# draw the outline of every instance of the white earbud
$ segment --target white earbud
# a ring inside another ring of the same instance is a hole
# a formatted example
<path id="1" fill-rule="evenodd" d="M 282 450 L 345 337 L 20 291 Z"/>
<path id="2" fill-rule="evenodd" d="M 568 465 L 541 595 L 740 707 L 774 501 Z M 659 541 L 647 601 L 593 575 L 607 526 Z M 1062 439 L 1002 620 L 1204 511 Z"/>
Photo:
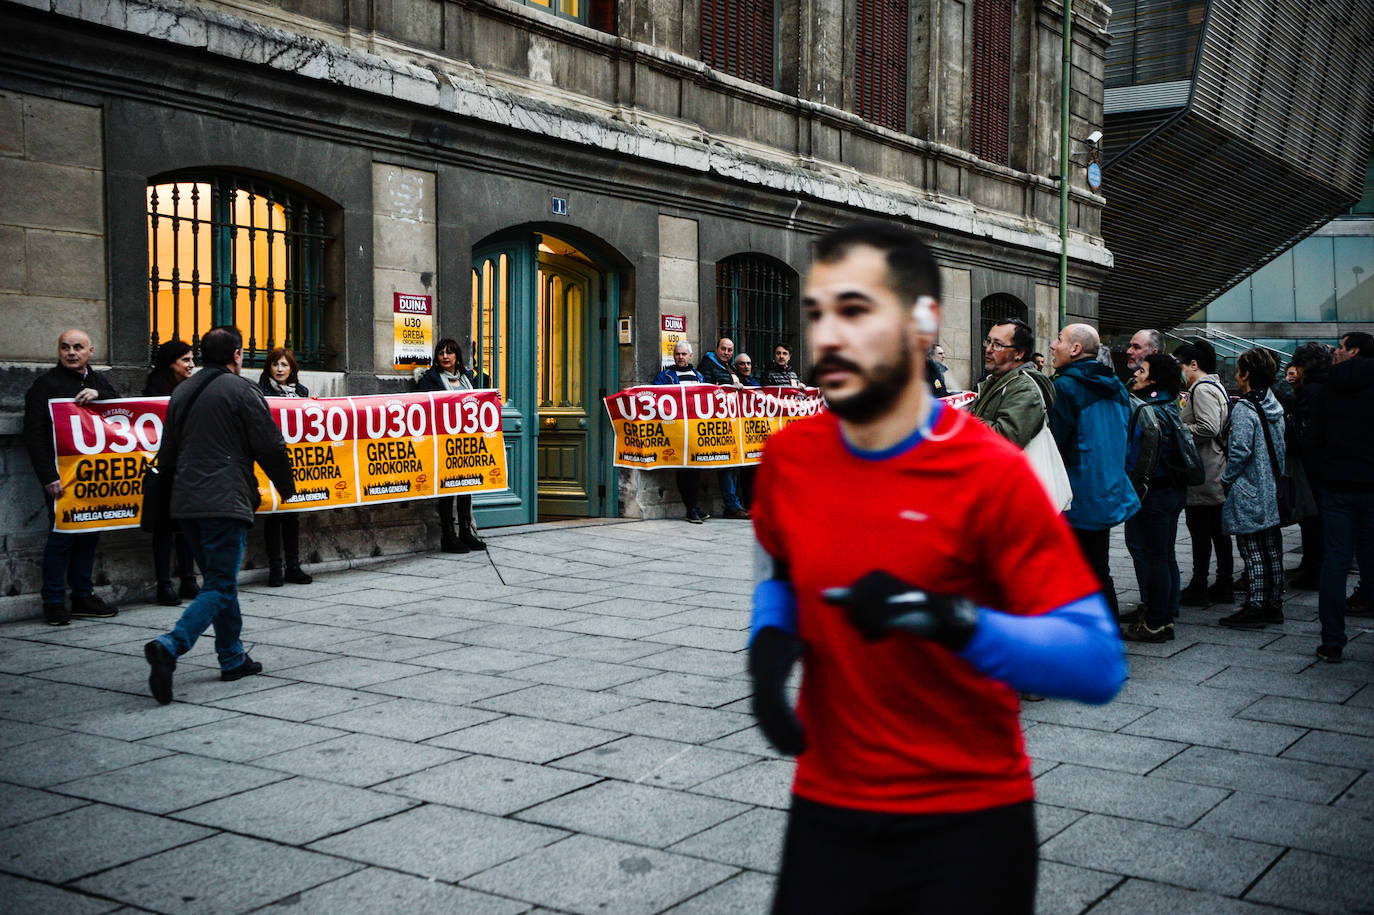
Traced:
<path id="1" fill-rule="evenodd" d="M 917 325 L 918 331 L 925 334 L 934 334 L 938 332 L 938 323 L 932 307 L 935 301 L 931 296 L 921 296 L 916 301 L 913 307 L 913 317 Z"/>

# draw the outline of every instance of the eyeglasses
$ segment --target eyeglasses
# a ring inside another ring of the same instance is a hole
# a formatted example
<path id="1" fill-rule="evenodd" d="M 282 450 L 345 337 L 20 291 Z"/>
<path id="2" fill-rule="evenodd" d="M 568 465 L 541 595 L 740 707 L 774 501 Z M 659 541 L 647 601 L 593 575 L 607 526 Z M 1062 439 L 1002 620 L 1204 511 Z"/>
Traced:
<path id="1" fill-rule="evenodd" d="M 736 365 L 742 367 L 751 367 L 753 363 L 745 361 L 736 361 Z"/>
<path id="2" fill-rule="evenodd" d="M 1013 344 L 1005 343 L 985 337 L 983 341 L 985 349 L 991 347 L 996 350 L 999 351 L 1012 348 Z"/>

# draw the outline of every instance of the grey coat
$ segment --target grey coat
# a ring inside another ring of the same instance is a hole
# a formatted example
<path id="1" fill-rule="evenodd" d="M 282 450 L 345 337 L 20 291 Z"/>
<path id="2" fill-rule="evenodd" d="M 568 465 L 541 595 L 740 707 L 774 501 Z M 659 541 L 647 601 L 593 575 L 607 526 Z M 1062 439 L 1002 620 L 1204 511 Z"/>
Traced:
<path id="1" fill-rule="evenodd" d="M 159 467 L 174 469 L 170 512 L 174 519 L 228 518 L 251 524 L 261 499 L 253 467 L 256 460 L 285 500 L 295 493 L 295 486 L 289 456 L 280 430 L 273 420 L 261 391 L 255 383 L 218 367 L 208 367 L 175 389 L 169 402 L 163 442 L 158 457 Z M 186 403 L 203 385 L 205 389 L 186 414 Z"/>
<path id="2" fill-rule="evenodd" d="M 1226 462 L 1226 451 L 1221 437 L 1230 411 L 1229 397 L 1216 374 L 1209 374 L 1191 386 L 1186 399 L 1180 408 L 1180 420 L 1192 435 L 1205 472 L 1205 480 L 1201 485 L 1187 488 L 1187 505 L 1220 505 L 1225 501 L 1221 478 Z"/>
<path id="3" fill-rule="evenodd" d="M 1243 399 L 1233 406 L 1227 432 L 1227 457 L 1221 480 L 1227 492 L 1222 513 L 1223 530 L 1231 534 L 1253 534 L 1280 524 L 1276 484 L 1259 415 L 1254 401 Z M 1284 472 L 1285 458 L 1283 411 L 1272 391 L 1266 391 L 1264 399 L 1258 405 L 1269 425 L 1280 473 Z"/>

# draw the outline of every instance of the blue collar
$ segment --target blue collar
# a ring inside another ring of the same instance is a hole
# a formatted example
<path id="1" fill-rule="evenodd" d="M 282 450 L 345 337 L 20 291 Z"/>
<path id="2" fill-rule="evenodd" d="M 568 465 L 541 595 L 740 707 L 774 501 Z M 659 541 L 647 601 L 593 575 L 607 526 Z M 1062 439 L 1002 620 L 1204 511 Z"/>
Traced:
<path id="1" fill-rule="evenodd" d="M 899 456 L 910 451 L 930 437 L 934 427 L 939 421 L 945 406 L 939 398 L 933 398 L 932 407 L 926 421 L 903 440 L 887 448 L 875 451 L 869 451 L 857 448 L 845 438 L 841 429 L 841 439 L 850 454 L 860 459 L 870 461 L 880 461 Z"/>

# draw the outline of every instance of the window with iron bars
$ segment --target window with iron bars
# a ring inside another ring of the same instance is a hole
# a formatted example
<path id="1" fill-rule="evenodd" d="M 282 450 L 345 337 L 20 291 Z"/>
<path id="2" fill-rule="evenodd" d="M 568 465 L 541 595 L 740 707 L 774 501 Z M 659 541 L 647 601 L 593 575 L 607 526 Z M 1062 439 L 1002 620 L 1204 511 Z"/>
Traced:
<path id="1" fill-rule="evenodd" d="M 971 140 L 970 150 L 980 158 L 1005 165 L 1010 163 L 1012 24 L 1013 16 L 1012 0 L 976 0 L 974 7 L 973 61 L 971 86 L 972 106 L 970 122 Z"/>
<path id="2" fill-rule="evenodd" d="M 774 46 L 775 0 L 701 0 L 700 11 L 701 22 L 700 39 L 701 61 L 709 66 L 740 78 L 773 88 L 775 81 Z"/>
<path id="3" fill-rule="evenodd" d="M 763 255 L 741 254 L 721 260 L 716 266 L 718 311 L 721 336 L 734 340 L 736 353 L 747 352 L 753 359 L 755 375 L 759 375 L 769 363 L 776 343 L 786 343 L 797 353 L 797 274 L 785 265 Z M 702 340 L 702 349 L 713 348 L 714 341 Z"/>
<path id="4" fill-rule="evenodd" d="M 859 0 L 856 13 L 855 87 L 856 95 L 855 111 L 864 119 L 896 131 L 905 132 L 907 116 L 908 56 L 908 0 Z"/>
<path id="5" fill-rule="evenodd" d="M 261 364 L 271 350 L 281 345 L 291 349 L 302 367 L 323 368 L 327 354 L 324 342 L 325 311 L 332 298 L 324 286 L 325 250 L 332 238 L 326 234 L 324 211 L 319 204 L 267 182 L 242 176 L 219 174 L 172 178 L 147 186 L 150 311 L 150 357 L 162 341 L 183 339 L 198 350 L 200 337 L 213 326 L 234 325 L 243 333 L 245 364 Z"/>
<path id="6" fill-rule="evenodd" d="M 980 302 L 980 312 L 982 333 L 978 340 L 986 339 L 994 326 L 1001 321 L 1014 318 L 1029 322 L 1028 308 L 1019 298 L 1007 293 L 997 293 L 988 296 Z"/>

